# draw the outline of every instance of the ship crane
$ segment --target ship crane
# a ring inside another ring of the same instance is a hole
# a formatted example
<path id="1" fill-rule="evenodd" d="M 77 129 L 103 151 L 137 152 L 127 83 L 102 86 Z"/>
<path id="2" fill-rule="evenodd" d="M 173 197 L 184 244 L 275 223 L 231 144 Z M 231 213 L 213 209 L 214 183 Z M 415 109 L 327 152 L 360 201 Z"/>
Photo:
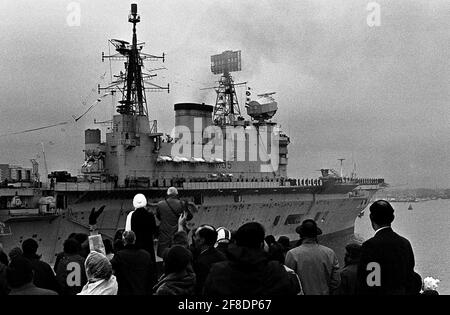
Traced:
<path id="1" fill-rule="evenodd" d="M 100 94 L 102 90 L 113 92 L 119 91 L 122 95 L 122 99 L 118 103 L 117 110 L 118 114 L 127 115 L 149 116 L 146 96 L 146 91 L 170 91 L 170 85 L 164 86 L 149 82 L 152 79 L 157 76 L 152 71 L 160 70 L 166 68 L 162 68 L 147 70 L 151 73 L 143 73 L 144 61 L 153 60 L 160 60 L 165 61 L 165 53 L 160 56 L 144 53 L 142 51 L 145 43 L 137 41 L 136 24 L 140 22 L 140 16 L 137 12 L 137 4 L 131 4 L 131 11 L 127 20 L 133 25 L 133 30 L 132 43 L 124 40 L 112 39 L 109 41 L 115 48 L 118 53 L 111 55 L 106 55 L 102 52 L 102 63 L 105 59 L 114 60 L 124 60 L 125 68 L 125 72 L 121 72 L 114 76 L 115 80 L 105 87 L 98 86 L 98 93 Z"/>

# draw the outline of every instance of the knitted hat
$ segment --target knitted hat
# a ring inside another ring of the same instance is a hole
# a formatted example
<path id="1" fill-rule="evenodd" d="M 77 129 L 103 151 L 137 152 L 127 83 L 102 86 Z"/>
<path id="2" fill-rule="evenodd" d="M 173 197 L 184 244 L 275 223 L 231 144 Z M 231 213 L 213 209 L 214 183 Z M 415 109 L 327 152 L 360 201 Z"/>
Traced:
<path id="1" fill-rule="evenodd" d="M 147 203 L 146 197 L 142 194 L 136 194 L 133 200 L 133 205 L 135 209 L 146 207 Z"/>
<path id="2" fill-rule="evenodd" d="M 169 187 L 167 191 L 167 194 L 168 196 L 173 195 L 178 195 L 178 190 L 174 187 Z"/>
<path id="3" fill-rule="evenodd" d="M 218 234 L 217 239 L 217 243 L 224 243 L 225 241 L 227 244 L 230 240 L 231 236 L 231 232 L 227 229 L 223 227 L 220 227 L 216 230 Z"/>

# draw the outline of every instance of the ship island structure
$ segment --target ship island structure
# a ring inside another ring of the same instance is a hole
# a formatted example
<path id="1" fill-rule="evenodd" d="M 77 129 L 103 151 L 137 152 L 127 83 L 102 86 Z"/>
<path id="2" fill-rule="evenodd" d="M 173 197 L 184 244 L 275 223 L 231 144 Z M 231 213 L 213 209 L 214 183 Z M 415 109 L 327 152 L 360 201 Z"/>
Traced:
<path id="1" fill-rule="evenodd" d="M 163 86 L 148 82 L 156 75 L 144 72 L 144 62 L 151 60 L 164 61 L 165 55 L 157 56 L 143 53 L 144 44 L 138 42 L 136 28 L 140 20 L 136 4 L 132 4 L 128 20 L 133 26 L 132 43 L 122 40 L 110 40 L 116 49 L 116 55 L 102 55 L 102 59 L 123 60 L 125 67 L 108 86 L 98 88 L 99 93 L 120 93 L 121 97 L 104 143 L 99 129 L 85 130 L 85 159 L 80 175 L 72 177 L 68 172 L 53 172 L 49 175 L 50 187 L 40 185 L 37 162 L 33 160 L 33 169 L 27 169 L 0 163 L 0 242 L 7 250 L 19 245 L 24 239 L 33 238 L 39 243 L 39 250 L 46 261 L 52 262 L 70 233 L 89 232 L 88 217 L 91 209 L 105 205 L 105 209 L 98 220 L 97 228 L 104 238 L 113 238 L 116 231 L 123 228 L 135 194 L 142 193 L 147 197 L 150 209 L 166 195 L 167 188 L 173 186 L 178 189 L 180 198 L 195 206 L 194 218 L 187 225 L 192 230 L 201 223 L 236 230 L 244 223 L 256 221 L 265 227 L 266 235 L 288 236 L 293 243 L 299 238 L 294 229 L 305 219 L 314 219 L 323 232 L 318 240 L 336 251 L 341 261 L 345 243 L 353 237 L 355 219 L 367 206 L 373 195 L 387 184 L 380 178 L 360 179 L 355 176 L 345 177 L 332 169 L 322 169 L 320 177 L 313 179 L 290 178 L 287 173 L 289 138 L 272 119 L 279 107 L 272 92 L 254 96 L 248 88 L 245 106 L 248 118 L 242 114 L 235 89 L 241 83 L 234 83 L 231 72 L 241 71 L 241 51 L 227 51 L 211 57 L 211 72 L 221 77 L 215 89 L 217 95 L 215 105 L 192 103 L 174 103 L 175 121 L 174 135 L 158 132 L 158 122 L 150 120 L 146 92 L 153 90 L 170 90 L 170 85 Z"/>

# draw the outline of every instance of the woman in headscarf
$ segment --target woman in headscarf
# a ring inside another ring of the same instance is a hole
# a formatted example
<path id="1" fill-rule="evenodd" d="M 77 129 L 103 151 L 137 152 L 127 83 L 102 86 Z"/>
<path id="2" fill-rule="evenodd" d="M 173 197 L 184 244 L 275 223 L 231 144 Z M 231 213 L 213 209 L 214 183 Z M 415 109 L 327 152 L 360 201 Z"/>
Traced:
<path id="1" fill-rule="evenodd" d="M 93 251 L 86 257 L 85 265 L 86 273 L 88 280 L 87 284 L 83 288 L 79 295 L 117 295 L 118 286 L 116 278 L 113 274 L 112 267 L 107 257 L 100 253 Z"/>

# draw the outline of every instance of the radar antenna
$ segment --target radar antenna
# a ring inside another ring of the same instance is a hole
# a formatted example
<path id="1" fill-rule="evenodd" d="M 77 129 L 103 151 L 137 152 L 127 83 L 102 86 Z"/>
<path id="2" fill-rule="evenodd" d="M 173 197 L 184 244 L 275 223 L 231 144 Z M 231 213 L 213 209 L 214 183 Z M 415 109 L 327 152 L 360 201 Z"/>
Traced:
<path id="1" fill-rule="evenodd" d="M 140 22 L 140 16 L 137 12 L 137 4 L 131 4 L 131 11 L 129 15 L 128 21 L 133 24 L 133 34 L 132 43 L 123 40 L 113 39 L 109 41 L 116 48 L 117 54 L 111 55 L 106 55 L 102 52 L 102 62 L 106 59 L 115 60 L 125 60 L 125 73 L 121 71 L 119 74 L 114 76 L 115 80 L 105 87 L 98 86 L 98 94 L 103 90 L 113 93 L 119 90 L 122 94 L 122 99 L 117 103 L 121 104 L 117 108 L 118 113 L 124 115 L 131 115 L 148 116 L 148 112 L 146 96 L 146 91 L 155 91 L 170 90 L 168 83 L 166 87 L 149 82 L 147 82 L 157 75 L 143 72 L 144 65 L 144 61 L 149 60 L 160 60 L 165 61 L 165 54 L 158 56 L 147 54 L 142 52 L 145 43 L 138 43 L 136 32 L 136 24 Z M 160 69 L 149 70 L 155 71 Z M 145 87 L 146 84 L 150 87 Z"/>
<path id="2" fill-rule="evenodd" d="M 218 81 L 219 85 L 214 88 L 217 94 L 213 115 L 214 122 L 218 125 L 234 125 L 238 121 L 244 120 L 241 113 L 235 88 L 237 86 L 246 84 L 248 82 L 238 83 L 234 83 L 233 79 L 230 72 L 237 71 L 241 71 L 241 51 L 225 51 L 220 54 L 211 56 L 211 72 L 214 74 L 221 74 L 220 80 Z"/>

